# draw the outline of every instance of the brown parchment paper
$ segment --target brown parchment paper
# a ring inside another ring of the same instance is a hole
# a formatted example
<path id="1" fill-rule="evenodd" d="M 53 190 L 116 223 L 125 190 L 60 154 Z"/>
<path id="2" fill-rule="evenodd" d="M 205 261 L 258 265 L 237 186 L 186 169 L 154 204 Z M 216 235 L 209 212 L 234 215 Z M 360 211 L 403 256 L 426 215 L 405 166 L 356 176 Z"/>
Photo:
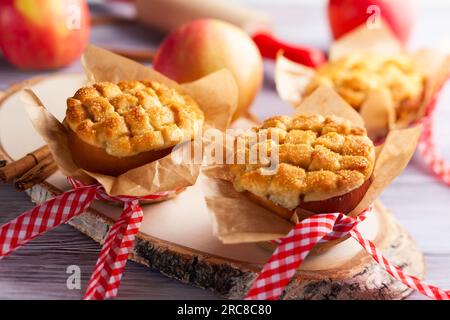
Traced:
<path id="1" fill-rule="evenodd" d="M 73 176 L 88 182 L 98 181 L 110 195 L 119 195 L 142 196 L 158 192 L 172 190 L 193 185 L 196 181 L 200 171 L 200 164 L 192 162 L 188 163 L 179 163 L 179 157 L 173 157 L 173 153 L 161 159 L 131 170 L 117 177 L 109 176 L 87 171 L 77 167 L 71 157 L 67 141 L 67 133 L 65 128 L 45 107 L 39 99 L 31 90 L 27 88 L 26 109 L 35 128 L 47 143 L 61 171 L 68 176 Z M 224 130 L 228 125 L 237 106 L 238 90 L 232 75 L 226 70 L 222 70 L 188 84 L 180 85 L 151 69 L 135 62 L 100 48 L 89 46 L 84 53 L 82 60 L 88 78 L 91 82 L 104 81 L 117 82 L 123 80 L 154 80 L 188 94 L 199 104 L 200 108 L 204 111 L 206 126 Z M 186 143 L 180 148 L 175 148 L 175 152 L 183 153 L 185 148 L 191 148 L 190 143 Z M 61 105 L 65 105 L 66 101 L 61 101 Z"/>
<path id="2" fill-rule="evenodd" d="M 399 121 L 395 120 L 395 108 L 388 93 L 382 90 L 372 91 L 360 111 L 362 117 L 365 121 L 369 136 L 373 139 L 377 139 L 385 137 L 389 130 L 406 127 L 418 120 L 423 116 L 430 102 L 442 86 L 449 74 L 450 66 L 450 58 L 448 54 L 437 50 L 423 49 L 413 53 L 408 53 L 392 33 L 385 23 L 381 22 L 380 29 L 369 29 L 363 25 L 333 43 L 330 48 L 329 60 L 333 61 L 351 54 L 378 53 L 386 55 L 406 54 L 411 58 L 416 68 L 426 76 L 425 85 L 423 97 L 417 112 Z M 315 74 L 315 70 L 289 60 L 280 54 L 276 62 L 275 75 L 276 88 L 281 98 L 296 108 L 301 103 L 305 89 Z"/>
<path id="3" fill-rule="evenodd" d="M 225 243 L 257 242 L 271 240 L 284 236 L 298 219 L 294 218 L 290 221 L 284 220 L 274 213 L 254 203 L 240 193 L 233 189 L 227 165 L 218 167 L 204 169 L 204 174 L 207 181 L 205 185 L 205 197 L 207 205 L 213 215 L 214 232 L 217 237 Z M 420 133 L 420 125 L 406 129 L 395 129 L 389 132 L 384 144 L 377 148 L 372 184 L 359 204 L 349 215 L 356 216 L 364 209 L 374 202 L 382 192 L 404 169 L 414 153 Z M 357 124 L 363 124 L 361 116 L 334 91 L 324 85 L 316 89 L 311 95 L 304 99 L 295 111 L 295 114 L 320 114 L 324 116 L 333 115 L 347 119 Z"/>

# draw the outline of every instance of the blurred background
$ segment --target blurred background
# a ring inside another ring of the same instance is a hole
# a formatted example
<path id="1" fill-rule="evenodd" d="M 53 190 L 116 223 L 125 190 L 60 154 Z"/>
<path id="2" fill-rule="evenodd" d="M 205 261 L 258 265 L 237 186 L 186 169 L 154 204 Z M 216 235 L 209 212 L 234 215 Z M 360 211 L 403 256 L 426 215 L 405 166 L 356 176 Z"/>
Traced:
<path id="1" fill-rule="evenodd" d="M 370 0 L 231 0 L 226 1 L 216 0 L 89 0 L 86 7 L 86 0 L 35 0 L 1 0 L 0 5 L 0 46 L 3 50 L 3 57 L 0 56 L 0 90 L 6 90 L 10 85 L 35 76 L 57 72 L 78 72 L 82 70 L 79 57 L 86 45 L 90 43 L 110 49 L 146 64 L 151 63 L 158 48 L 169 32 L 178 28 L 181 23 L 200 17 L 219 17 L 239 26 L 254 40 L 263 54 L 265 75 L 264 84 L 265 89 L 273 89 L 273 59 L 278 49 L 283 48 L 290 59 L 311 66 L 319 65 L 324 59 L 331 42 L 372 17 L 382 15 L 407 48 L 434 47 L 450 52 L 449 20 L 450 2 L 443 0 L 406 0 L 392 1 Z M 253 105 L 258 106 L 264 100 L 270 99 L 278 112 L 288 113 L 290 109 L 280 102 L 273 90 L 258 95 Z M 175 72 L 163 68 L 167 63 L 162 62 L 155 68 L 176 80 L 194 80 L 193 76 L 181 79 Z M 243 41 L 231 39 L 229 43 L 233 41 L 236 55 L 245 53 Z M 263 118 L 273 113 L 262 107 L 255 112 Z M 165 54 L 166 62 L 176 58 Z M 379 6 L 379 11 L 370 9 L 372 5 Z M 229 64 L 236 61 L 225 61 L 221 66 Z M 264 37 L 254 37 L 262 31 Z M 219 67 L 220 63 L 215 61 L 210 63 Z M 61 28 L 72 28 L 68 33 Z M 201 67 L 213 71 L 211 66 Z M 290 50 L 294 56 L 289 56 Z"/>
<path id="2" fill-rule="evenodd" d="M 247 9 L 250 15 L 265 16 L 271 24 L 270 30 L 277 38 L 293 44 L 311 47 L 326 51 L 332 39 L 327 7 L 329 2 L 325 0 L 229 0 L 224 2 L 229 6 L 233 5 Z M 87 41 L 91 43 L 109 48 L 129 50 L 155 50 L 167 34 L 157 28 L 145 26 L 141 23 L 133 23 L 133 19 L 136 15 L 136 9 L 132 1 L 96 0 L 88 0 L 92 22 L 90 35 Z M 450 2 L 445 0 L 409 0 L 401 1 L 400 10 L 403 5 L 406 13 L 398 12 L 394 14 L 406 20 L 411 20 L 411 34 L 407 43 L 408 47 L 413 48 L 428 46 L 439 47 L 450 52 L 450 37 L 448 33 L 450 22 L 447 17 L 450 11 Z M 50 72 L 45 68 L 30 68 L 39 70 L 33 72 L 20 70 L 8 63 L 5 59 L 0 57 L 0 90 L 4 90 L 11 84 L 41 73 Z M 4 15 L 2 27 L 0 31 L 0 44 L 2 38 L 1 34 L 7 34 L 18 39 L 15 43 L 27 41 L 33 36 L 30 32 L 24 32 L 13 34 L 7 29 L 20 30 L 17 26 L 9 26 L 12 16 L 0 4 L 0 16 Z M 359 15 L 370 16 L 363 11 L 372 2 L 367 0 L 357 1 L 343 1 L 336 1 L 342 8 L 342 20 L 349 11 L 348 4 L 362 3 Z M 77 54 L 65 62 L 62 71 L 71 72 L 80 70 Z M 149 12 L 154 11 L 155 3 L 159 6 L 165 2 L 173 2 L 173 0 L 143 1 L 136 2 L 148 2 L 144 9 Z M 25 10 L 33 12 L 30 16 L 39 16 L 39 11 L 46 12 L 42 5 L 38 5 Z M 24 56 L 23 60 L 33 60 L 32 56 L 45 47 L 43 45 Z M 173 8 L 169 7 L 163 12 L 162 19 L 171 20 Z M 102 21 L 102 17 L 112 17 L 119 18 L 115 21 Z M 413 14 L 409 13 L 409 4 L 405 7 L 403 3 L 413 3 Z M 217 2 L 216 0 L 201 0 L 205 4 Z M 132 19 L 128 23 L 119 19 Z M 33 3 L 43 3 L 42 0 L 37 0 Z M 141 13 L 145 18 L 146 14 L 143 9 Z M 45 34 L 35 36 L 46 38 Z M 15 2 L 7 0 L 0 3 Z M 60 8 L 64 14 L 66 8 Z M 24 3 L 34 1 L 25 1 L 17 0 Z M 383 1 L 388 3 L 397 1 Z M 84 44 L 78 45 L 81 49 Z M 48 46 L 53 45 L 47 41 Z M 76 3 L 85 1 L 73 1 Z"/>

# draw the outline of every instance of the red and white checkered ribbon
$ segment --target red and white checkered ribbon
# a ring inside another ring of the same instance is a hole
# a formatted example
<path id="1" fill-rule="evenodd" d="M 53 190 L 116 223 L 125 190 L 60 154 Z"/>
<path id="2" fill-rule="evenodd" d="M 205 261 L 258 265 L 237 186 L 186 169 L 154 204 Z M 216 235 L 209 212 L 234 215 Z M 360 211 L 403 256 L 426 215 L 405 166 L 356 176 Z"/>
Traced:
<path id="1" fill-rule="evenodd" d="M 313 248 L 319 243 L 324 243 L 333 240 L 340 239 L 349 235 L 358 241 L 371 257 L 392 276 L 407 286 L 429 297 L 436 299 L 450 299 L 450 291 L 444 291 L 434 286 L 426 284 L 416 277 L 405 274 L 402 270 L 388 261 L 375 246 L 371 241 L 364 239 L 357 228 L 359 223 L 365 219 L 367 214 L 373 209 L 369 207 L 356 218 L 353 218 L 340 213 L 324 214 L 314 215 L 300 222 L 290 231 L 288 235 L 280 240 L 277 248 L 252 285 L 245 298 L 247 300 L 272 300 L 279 299 L 287 286 L 306 257 Z"/>
<path id="2" fill-rule="evenodd" d="M 440 180 L 449 186 L 450 186 L 450 166 L 441 155 L 438 151 L 435 143 L 434 128 L 434 114 L 436 109 L 437 95 L 432 101 L 428 107 L 427 112 L 421 122 L 423 126 L 421 136 L 418 145 L 418 149 L 422 156 L 425 162 L 428 166 L 434 175 Z"/>
<path id="3" fill-rule="evenodd" d="M 119 284 L 130 252 L 133 247 L 134 240 L 143 219 L 143 213 L 138 200 L 156 200 L 176 192 L 172 191 L 163 192 L 141 197 L 119 196 L 109 196 L 101 185 L 85 185 L 76 179 L 68 178 L 69 182 L 74 188 L 27 211 L 8 223 L 0 227 L 0 259 L 7 255 L 36 237 L 68 221 L 74 217 L 81 215 L 96 200 L 102 200 L 123 203 L 124 209 L 118 221 L 112 226 L 107 235 L 86 291 L 85 299 L 103 299 L 117 296 Z"/>

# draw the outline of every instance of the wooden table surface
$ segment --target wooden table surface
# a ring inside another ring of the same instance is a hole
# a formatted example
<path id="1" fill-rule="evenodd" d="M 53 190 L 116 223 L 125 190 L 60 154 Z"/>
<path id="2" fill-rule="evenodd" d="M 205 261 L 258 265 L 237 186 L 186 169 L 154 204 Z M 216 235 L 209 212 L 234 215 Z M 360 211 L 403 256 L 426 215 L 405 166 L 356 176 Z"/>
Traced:
<path id="1" fill-rule="evenodd" d="M 68 226 L 61 226 L 56 229 L 36 239 L 0 262 L 0 299 L 80 299 L 98 255 L 100 247 L 93 241 Z M 409 231 L 425 254 L 427 266 L 427 281 L 450 290 L 450 188 L 438 182 L 430 174 L 417 153 L 406 170 L 384 193 L 381 198 L 385 204 Z M 267 0 L 262 1 L 248 0 L 249 4 L 271 14 L 275 21 L 276 33 L 285 39 L 326 49 L 329 42 L 329 34 L 324 9 L 316 6 L 303 6 L 292 0 L 277 1 L 276 5 Z M 210 292 L 179 283 L 143 266 L 129 261 L 120 289 L 120 299 L 213 299 L 218 298 Z M 103 26 L 94 28 L 91 42 L 99 45 L 132 48 L 149 48 L 157 46 L 163 35 L 143 27 L 129 26 L 124 27 Z M 448 18 L 450 8 L 422 8 L 412 43 L 413 47 L 442 44 L 448 44 L 448 32 L 450 25 Z M 290 108 L 278 99 L 274 89 L 272 63 L 267 63 L 263 90 L 254 103 L 253 111 L 262 118 L 275 114 L 290 113 Z M 4 223 L 33 206 L 26 194 L 17 192 L 9 184 L 0 184 L 0 223 Z M 438 105 L 438 143 L 443 154 L 450 160 L 450 127 L 446 123 L 450 117 L 450 91 L 448 86 Z M 16 71 L 0 58 L 0 90 L 5 90 L 11 84 L 36 75 L 38 73 Z M 67 290 L 67 268 L 71 265 L 79 265 L 82 276 L 82 289 Z M 61 72 L 81 71 L 81 66 L 77 63 Z M 94 14 L 103 13 L 108 10 L 100 6 L 94 6 Z M 413 294 L 410 298 L 421 299 L 421 295 Z"/>

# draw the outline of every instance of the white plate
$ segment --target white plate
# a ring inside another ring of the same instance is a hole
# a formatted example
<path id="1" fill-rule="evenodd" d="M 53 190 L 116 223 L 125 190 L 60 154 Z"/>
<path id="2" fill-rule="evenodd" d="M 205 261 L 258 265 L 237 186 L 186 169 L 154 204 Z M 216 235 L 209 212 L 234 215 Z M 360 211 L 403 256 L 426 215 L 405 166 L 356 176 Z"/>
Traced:
<path id="1" fill-rule="evenodd" d="M 256 244 L 224 245 L 212 234 L 211 216 L 204 202 L 202 190 L 202 180 L 200 179 L 195 186 L 191 187 L 174 199 L 162 203 L 144 206 L 144 219 L 140 232 L 180 245 L 226 258 L 253 263 L 264 263 L 269 258 L 270 254 L 267 250 Z M 14 160 L 43 145 L 43 141 L 33 128 L 24 109 L 23 92 L 17 92 L 6 99 L 2 104 L 0 110 L 0 142 L 4 149 Z M 86 81 L 85 75 L 59 75 L 51 77 L 31 86 L 47 108 L 59 119 L 63 119 L 66 107 L 66 99 L 74 94 Z M 301 269 L 312 270 L 327 269 L 337 267 L 357 254 L 361 249 L 358 243 L 352 239 L 348 239 L 329 250 L 325 253 L 317 256 L 307 258 Z M 360 229 L 366 239 L 372 240 L 376 237 L 379 227 L 379 214 L 375 212 L 361 224 Z M 97 203 L 93 206 L 108 217 L 115 219 L 119 216 L 121 209 L 101 203 Z M 49 178 L 47 181 L 62 191 L 69 188 L 64 176 L 58 172 Z"/>

